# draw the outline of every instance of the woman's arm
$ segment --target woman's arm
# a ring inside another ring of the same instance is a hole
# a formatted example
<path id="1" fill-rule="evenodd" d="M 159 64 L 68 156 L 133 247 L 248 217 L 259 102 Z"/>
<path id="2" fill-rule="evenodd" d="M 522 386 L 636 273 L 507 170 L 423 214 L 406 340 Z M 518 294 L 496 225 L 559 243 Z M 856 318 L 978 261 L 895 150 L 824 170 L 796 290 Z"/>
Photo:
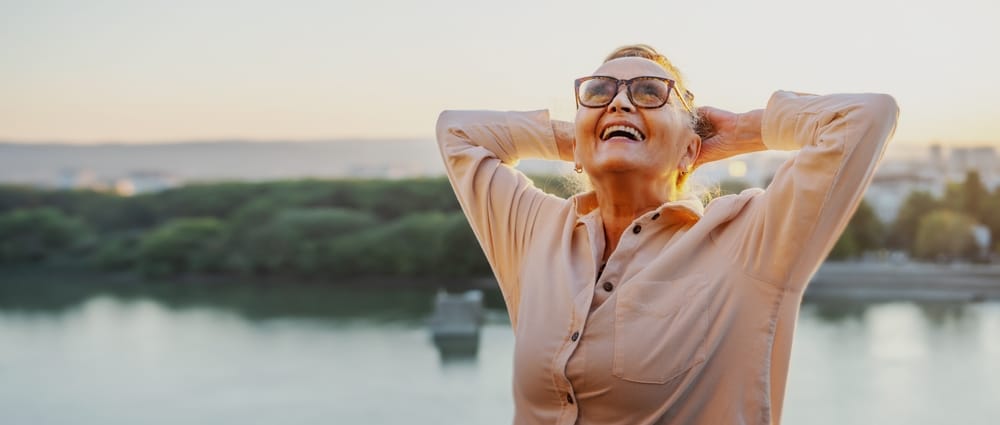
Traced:
<path id="1" fill-rule="evenodd" d="M 821 96 L 778 91 L 771 98 L 765 110 L 742 114 L 723 135 L 731 138 L 731 144 L 749 152 L 764 147 L 777 150 L 801 150 L 781 166 L 766 191 L 750 199 L 746 207 L 735 225 L 736 232 L 726 232 L 726 243 L 732 246 L 748 274 L 791 290 L 802 290 L 840 236 L 864 195 L 886 146 L 894 131 L 898 117 L 898 108 L 892 96 L 878 94 L 844 94 Z M 759 141 L 755 141 L 753 128 L 759 128 Z"/>
<path id="2" fill-rule="evenodd" d="M 561 208 L 565 201 L 541 191 L 522 173 L 512 168 L 522 158 L 555 159 L 572 158 L 572 124 L 550 120 L 546 111 L 521 112 L 467 111 L 444 111 L 439 117 L 437 124 L 437 140 L 449 179 L 464 212 L 497 278 L 511 314 L 515 318 L 520 295 L 519 271 L 521 259 L 527 242 L 531 237 L 535 219 L 541 214 Z"/>
<path id="3" fill-rule="evenodd" d="M 552 120 L 551 122 L 553 133 L 557 146 L 557 150 L 559 154 L 559 159 L 569 162 L 574 162 L 574 153 L 575 127 L 574 123 L 570 122 Z"/>
<path id="4" fill-rule="evenodd" d="M 697 110 L 703 122 L 708 123 L 707 128 L 709 133 L 703 140 L 699 156 L 696 161 L 695 167 L 708 163 L 725 159 L 737 155 L 767 150 L 769 148 L 763 143 L 762 130 L 762 123 L 765 109 L 759 109 L 740 114 L 710 107 L 701 107 Z"/>

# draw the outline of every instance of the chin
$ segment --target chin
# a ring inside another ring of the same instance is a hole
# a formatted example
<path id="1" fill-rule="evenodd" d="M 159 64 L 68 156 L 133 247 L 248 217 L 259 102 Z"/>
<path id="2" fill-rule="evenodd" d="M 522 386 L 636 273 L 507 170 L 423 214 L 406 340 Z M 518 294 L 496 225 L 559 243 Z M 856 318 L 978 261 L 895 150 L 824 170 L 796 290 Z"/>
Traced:
<path id="1" fill-rule="evenodd" d="M 597 173 L 622 173 L 639 170 L 641 168 L 641 164 L 630 158 L 624 157 L 614 157 L 612 158 L 608 158 L 596 163 L 593 171 Z"/>

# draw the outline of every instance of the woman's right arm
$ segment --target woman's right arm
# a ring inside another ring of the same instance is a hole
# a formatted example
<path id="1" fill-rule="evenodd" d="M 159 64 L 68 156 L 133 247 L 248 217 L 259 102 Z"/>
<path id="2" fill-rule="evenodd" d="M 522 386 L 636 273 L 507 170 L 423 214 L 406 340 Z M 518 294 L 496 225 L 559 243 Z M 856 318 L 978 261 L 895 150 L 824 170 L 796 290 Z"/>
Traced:
<path id="1" fill-rule="evenodd" d="M 549 120 L 547 111 L 519 112 L 473 111 L 444 111 L 439 117 L 437 124 L 437 139 L 449 179 L 464 212 L 497 278 L 509 307 L 515 310 L 520 294 L 519 278 L 520 262 L 527 243 L 531 238 L 534 224 L 539 215 L 562 208 L 565 200 L 542 192 L 521 172 L 512 167 L 521 159 L 572 160 L 573 124 Z"/>

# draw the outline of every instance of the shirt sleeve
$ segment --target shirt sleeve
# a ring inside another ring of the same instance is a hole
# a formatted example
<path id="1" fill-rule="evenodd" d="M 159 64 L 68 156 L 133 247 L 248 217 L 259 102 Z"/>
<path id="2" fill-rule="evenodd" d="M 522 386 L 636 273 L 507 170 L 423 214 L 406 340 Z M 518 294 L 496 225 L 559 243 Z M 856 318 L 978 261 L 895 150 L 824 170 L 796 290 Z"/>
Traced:
<path id="1" fill-rule="evenodd" d="M 765 111 L 762 126 L 763 142 L 771 149 L 800 151 L 780 167 L 767 189 L 748 203 L 746 234 L 740 236 L 737 256 L 744 264 L 746 272 L 765 281 L 772 282 L 792 291 L 802 290 L 840 236 L 863 197 L 887 144 L 894 132 L 898 118 L 898 106 L 891 96 L 880 94 L 844 94 L 820 96 L 788 92 L 776 92 L 771 98 Z"/>
<path id="2" fill-rule="evenodd" d="M 451 185 L 497 279 L 513 320 L 515 319 L 520 297 L 519 275 L 521 260 L 538 215 L 545 210 L 561 207 L 566 201 L 537 189 L 525 175 L 512 167 L 521 159 L 560 159 L 548 111 L 529 112 L 461 111 L 445 111 L 439 117 L 437 124 L 437 140 Z"/>

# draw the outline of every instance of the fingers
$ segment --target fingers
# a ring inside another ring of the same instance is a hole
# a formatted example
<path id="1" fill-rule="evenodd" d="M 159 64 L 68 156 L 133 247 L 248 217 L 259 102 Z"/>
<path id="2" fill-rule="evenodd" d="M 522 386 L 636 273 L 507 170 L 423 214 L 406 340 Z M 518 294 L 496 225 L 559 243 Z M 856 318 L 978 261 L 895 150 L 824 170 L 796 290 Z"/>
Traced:
<path id="1" fill-rule="evenodd" d="M 714 124 L 714 120 L 711 114 L 713 112 L 707 110 L 703 111 L 699 107 L 698 116 L 695 125 L 695 132 L 703 141 L 712 137 L 717 134 L 716 125 Z"/>

